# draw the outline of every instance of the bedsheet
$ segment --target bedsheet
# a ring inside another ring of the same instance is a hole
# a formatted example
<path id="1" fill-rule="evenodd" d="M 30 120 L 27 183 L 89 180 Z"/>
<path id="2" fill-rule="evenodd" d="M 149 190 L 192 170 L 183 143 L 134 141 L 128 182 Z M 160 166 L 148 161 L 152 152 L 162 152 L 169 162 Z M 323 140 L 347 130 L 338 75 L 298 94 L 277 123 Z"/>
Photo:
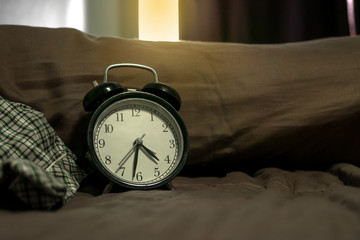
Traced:
<path id="1" fill-rule="evenodd" d="M 14 213 L 6 210 L 0 210 L 0 231 L 1 239 L 26 239 L 30 236 L 34 239 L 221 239 L 335 239 L 360 239 L 360 189 L 354 186 L 347 186 L 336 176 L 328 172 L 312 171 L 302 171 L 292 172 L 274 168 L 263 168 L 253 176 L 240 172 L 232 172 L 222 178 L 208 177 L 198 178 L 178 177 L 173 180 L 175 190 L 129 191 L 94 196 L 86 192 L 80 192 L 61 209 L 54 212 L 31 211 Z M 334 167 L 334 171 L 341 171 L 345 177 L 346 168 L 352 177 L 360 173 L 358 168 L 349 164 Z"/>

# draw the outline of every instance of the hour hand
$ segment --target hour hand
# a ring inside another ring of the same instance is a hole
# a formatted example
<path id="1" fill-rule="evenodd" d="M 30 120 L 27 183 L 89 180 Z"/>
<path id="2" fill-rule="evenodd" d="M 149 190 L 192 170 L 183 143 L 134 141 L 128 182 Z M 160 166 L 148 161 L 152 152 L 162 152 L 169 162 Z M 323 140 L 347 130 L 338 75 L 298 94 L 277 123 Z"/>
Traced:
<path id="1" fill-rule="evenodd" d="M 152 161 L 156 164 L 158 164 L 159 159 L 156 157 L 155 152 L 154 152 L 148 148 L 143 145 L 141 145 L 140 148 L 141 151 Z"/>

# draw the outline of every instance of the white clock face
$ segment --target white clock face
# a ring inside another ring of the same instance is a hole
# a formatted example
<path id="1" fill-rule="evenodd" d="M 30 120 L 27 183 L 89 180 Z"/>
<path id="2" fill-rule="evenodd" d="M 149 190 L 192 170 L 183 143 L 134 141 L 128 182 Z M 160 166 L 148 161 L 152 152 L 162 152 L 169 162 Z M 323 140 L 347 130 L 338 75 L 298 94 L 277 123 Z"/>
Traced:
<path id="1" fill-rule="evenodd" d="M 141 98 L 127 98 L 120 101 L 116 101 L 103 110 L 97 118 L 93 128 L 92 143 L 97 160 L 96 164 L 100 166 L 100 170 L 113 180 L 118 183 L 136 187 L 149 187 L 163 182 L 173 175 L 183 157 L 184 141 L 182 130 L 177 121 L 171 113 L 162 106 L 156 102 Z"/>

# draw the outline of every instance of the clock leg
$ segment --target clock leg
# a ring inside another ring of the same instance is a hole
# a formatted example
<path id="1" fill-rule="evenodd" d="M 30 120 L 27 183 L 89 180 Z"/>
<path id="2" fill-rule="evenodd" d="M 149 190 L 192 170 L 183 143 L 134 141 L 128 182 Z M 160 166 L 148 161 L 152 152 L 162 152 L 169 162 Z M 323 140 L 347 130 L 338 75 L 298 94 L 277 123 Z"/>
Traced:
<path id="1" fill-rule="evenodd" d="M 112 189 L 114 185 L 114 183 L 110 181 L 105 187 L 102 193 L 103 194 L 111 192 Z"/>
<path id="2" fill-rule="evenodd" d="M 164 187 L 166 190 L 175 190 L 175 187 L 171 184 L 173 183 L 169 182 L 165 184 Z"/>

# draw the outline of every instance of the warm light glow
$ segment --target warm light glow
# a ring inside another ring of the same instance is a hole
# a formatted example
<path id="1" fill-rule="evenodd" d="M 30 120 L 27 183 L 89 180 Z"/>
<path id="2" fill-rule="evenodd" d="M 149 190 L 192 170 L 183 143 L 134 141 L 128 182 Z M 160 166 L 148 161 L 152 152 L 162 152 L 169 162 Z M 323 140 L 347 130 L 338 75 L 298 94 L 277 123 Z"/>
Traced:
<path id="1" fill-rule="evenodd" d="M 66 26 L 69 27 L 78 29 L 84 32 L 85 26 L 84 20 L 85 22 L 84 11 L 85 13 L 84 7 L 85 3 L 84 0 L 70 0 L 69 3 L 67 11 L 66 20 Z"/>
<path id="2" fill-rule="evenodd" d="M 178 4 L 178 0 L 139 0 L 139 39 L 143 40 L 162 41 L 179 41 L 179 23 Z"/>
<path id="3" fill-rule="evenodd" d="M 76 28 L 84 32 L 85 0 L 50 1 L 46 0 L 40 0 L 32 1 L 20 0 L 0 1 L 1 6 L 0 11 L 0 24 L 24 25 L 53 28 L 66 27 Z"/>
<path id="4" fill-rule="evenodd" d="M 357 34 L 356 31 L 355 13 L 355 9 L 354 2 L 353 0 L 347 0 L 347 9 L 348 17 L 349 31 L 351 36 L 355 36 Z"/>

